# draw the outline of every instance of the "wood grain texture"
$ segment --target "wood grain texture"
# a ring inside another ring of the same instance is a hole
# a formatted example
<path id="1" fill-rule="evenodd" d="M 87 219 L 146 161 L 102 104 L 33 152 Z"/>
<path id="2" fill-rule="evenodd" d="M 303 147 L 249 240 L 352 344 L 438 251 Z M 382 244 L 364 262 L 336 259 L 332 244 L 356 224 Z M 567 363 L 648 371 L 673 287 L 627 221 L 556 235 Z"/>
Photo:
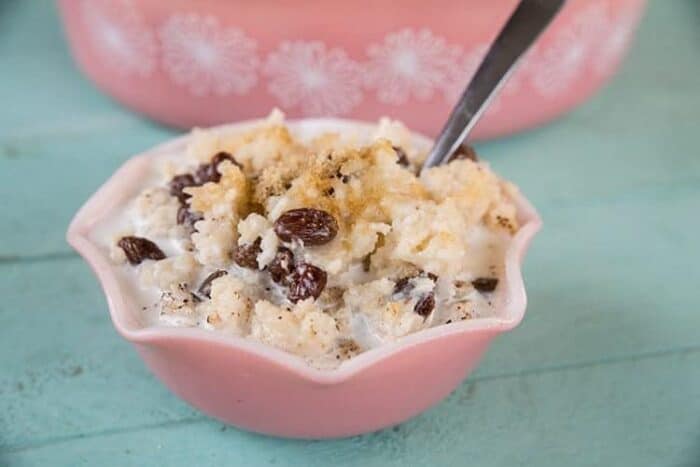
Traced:
<path id="1" fill-rule="evenodd" d="M 698 311 L 700 204 L 700 54 L 700 5 L 696 0 L 652 1 L 637 43 L 620 75 L 595 98 L 565 118 L 539 130 L 478 146 L 498 172 L 518 183 L 542 212 L 546 227 L 536 240 L 525 269 L 530 301 L 527 318 L 519 329 L 497 340 L 476 373 L 443 404 L 396 429 L 340 441 L 322 442 L 286 441 L 248 434 L 209 420 L 173 396 L 150 375 L 131 348 L 111 329 L 102 292 L 86 266 L 63 241 L 68 221 L 85 199 L 128 157 L 176 134 L 129 113 L 93 88 L 73 66 L 62 39 L 52 2 L 0 2 L 0 297 L 0 465 L 224 465 L 377 466 L 381 465 L 700 466 L 700 315 Z"/>
<path id="2" fill-rule="evenodd" d="M 188 417 L 172 421 L 96 431 L 84 437 L 67 436 L 8 450 L 5 455 L 9 465 L 95 465 L 95 460 L 121 466 L 164 465 L 227 465 L 248 466 L 301 465 L 310 467 L 343 466 L 425 466 L 429 465 L 578 466 L 604 465 L 697 466 L 700 425 L 696 411 L 687 410 L 688 405 L 700 405 L 700 351 L 696 349 L 641 358 L 604 365 L 591 365 L 481 380 L 477 378 L 461 387 L 439 406 L 411 421 L 383 432 L 336 441 L 310 442 L 274 439 L 240 432 L 204 418 Z"/>

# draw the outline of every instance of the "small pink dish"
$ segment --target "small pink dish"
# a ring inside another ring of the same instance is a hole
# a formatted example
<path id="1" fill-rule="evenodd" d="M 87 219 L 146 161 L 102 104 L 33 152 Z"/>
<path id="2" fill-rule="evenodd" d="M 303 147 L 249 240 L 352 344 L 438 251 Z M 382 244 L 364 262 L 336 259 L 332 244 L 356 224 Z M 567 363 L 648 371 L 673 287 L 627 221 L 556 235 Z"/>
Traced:
<path id="1" fill-rule="evenodd" d="M 83 206 L 72 221 L 67 234 L 68 241 L 86 260 L 97 276 L 105 292 L 112 320 L 117 331 L 134 346 L 152 372 L 176 395 L 210 416 L 247 430 L 278 436 L 300 438 L 326 438 L 343 437 L 369 432 L 400 423 L 420 413 L 444 398 L 472 371 L 494 337 L 517 326 L 525 314 L 526 296 L 520 267 L 528 246 L 541 225 L 541 219 L 527 200 L 521 196 L 515 200 L 521 225 L 506 255 L 505 276 L 493 297 L 498 317 L 473 319 L 427 329 L 354 357 L 332 370 L 319 370 L 310 366 L 299 357 L 253 341 L 195 328 L 183 328 L 146 326 L 140 319 L 139 308 L 118 276 L 107 252 L 91 241 L 91 234 L 97 225 L 138 192 L 143 174 L 156 158 L 185 148 L 188 136 L 184 136 L 136 156 L 123 165 Z M 367 132 L 370 125 L 346 120 L 322 119 L 288 122 L 291 131 L 328 130 Z M 259 122 L 245 122 L 217 127 L 214 131 L 241 131 Z M 431 141 L 416 134 L 416 145 L 428 147 Z"/>
<path id="2" fill-rule="evenodd" d="M 81 69 L 99 88 L 125 105 L 160 122 L 181 127 L 206 126 L 260 117 L 276 106 L 292 118 L 337 116 L 373 120 L 383 115 L 402 115 L 407 126 L 434 135 L 515 5 L 517 0 L 356 0 L 352 2 L 329 0 L 265 1 L 59 0 L 58 4 L 72 53 Z M 631 42 L 646 0 L 569 0 L 472 134 L 477 138 L 489 138 L 528 128 L 553 119 L 587 99 L 612 76 Z"/>

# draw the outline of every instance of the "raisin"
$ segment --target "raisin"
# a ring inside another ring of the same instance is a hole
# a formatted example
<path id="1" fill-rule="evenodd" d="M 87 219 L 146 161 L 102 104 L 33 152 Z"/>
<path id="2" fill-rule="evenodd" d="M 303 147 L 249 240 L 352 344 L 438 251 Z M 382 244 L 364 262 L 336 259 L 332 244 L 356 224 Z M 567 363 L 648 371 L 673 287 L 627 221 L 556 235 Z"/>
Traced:
<path id="1" fill-rule="evenodd" d="M 457 149 L 450 157 L 449 162 L 456 160 L 467 159 L 478 163 L 478 157 L 474 148 L 469 145 L 465 144 L 461 144 Z"/>
<path id="2" fill-rule="evenodd" d="M 270 274 L 273 281 L 279 284 L 286 285 L 294 268 L 294 257 L 292 251 L 284 247 L 279 247 L 274 258 L 267 267 L 267 269 Z"/>
<path id="3" fill-rule="evenodd" d="M 211 298 L 211 285 L 213 281 L 223 276 L 229 274 L 224 270 L 217 270 L 206 277 L 197 290 L 197 294 L 201 297 Z"/>
<path id="4" fill-rule="evenodd" d="M 393 146 L 393 148 L 397 155 L 397 164 L 404 167 L 409 167 L 410 163 L 405 152 L 402 148 L 397 146 Z"/>
<path id="5" fill-rule="evenodd" d="M 124 252 L 130 264 L 137 265 L 146 259 L 157 260 L 161 260 L 166 257 L 160 248 L 153 242 L 145 238 L 133 236 L 125 236 L 119 240 L 117 244 Z"/>
<path id="6" fill-rule="evenodd" d="M 416 303 L 414 307 L 414 312 L 421 316 L 426 317 L 432 312 L 435 306 L 435 299 L 433 293 L 429 293 L 421 297 Z"/>
<path id="7" fill-rule="evenodd" d="M 395 284 L 393 292 L 394 294 L 398 294 L 406 292 L 410 292 L 410 290 L 414 287 L 410 284 L 411 276 L 405 277 L 399 279 Z"/>
<path id="8" fill-rule="evenodd" d="M 229 152 L 221 151 L 212 158 L 211 163 L 216 166 L 225 160 L 228 160 L 241 169 L 243 169 L 243 165 L 236 160 Z"/>
<path id="9" fill-rule="evenodd" d="M 257 257 L 261 250 L 261 239 L 259 236 L 252 244 L 248 244 L 237 247 L 232 255 L 235 263 L 242 267 L 252 269 L 258 269 L 258 264 Z"/>
<path id="10" fill-rule="evenodd" d="M 178 210 L 177 215 L 177 223 L 186 226 L 189 230 L 194 231 L 195 229 L 194 224 L 199 221 L 203 219 L 202 213 L 191 211 L 187 205 L 181 205 Z"/>
<path id="11" fill-rule="evenodd" d="M 232 155 L 226 152 L 219 152 L 211 159 L 210 163 L 200 165 L 195 172 L 195 176 L 197 183 L 201 185 L 210 182 L 218 183 L 222 175 L 218 172 L 217 168 L 220 163 L 227 160 L 242 169 L 242 165 L 236 161 Z"/>
<path id="12" fill-rule="evenodd" d="M 334 217 L 326 211 L 310 208 L 302 208 L 286 211 L 275 221 L 274 230 L 281 241 L 288 242 L 298 240 L 303 242 L 307 246 L 323 245 L 331 241 L 336 236 L 338 229 L 338 224 Z"/>
<path id="13" fill-rule="evenodd" d="M 169 183 L 169 191 L 171 195 L 177 197 L 181 204 L 185 203 L 186 199 L 190 197 L 190 195 L 183 192 L 184 188 L 192 186 L 196 186 L 197 184 L 193 175 L 187 173 L 185 174 L 176 175 Z"/>
<path id="14" fill-rule="evenodd" d="M 304 263 L 299 263 L 296 267 L 289 281 L 288 299 L 294 303 L 312 297 L 315 299 L 319 297 L 326 285 L 327 279 L 327 273 L 323 270 L 310 264 Z"/>
<path id="15" fill-rule="evenodd" d="M 498 284 L 498 278 L 487 278 L 481 277 L 483 278 L 478 278 L 472 281 L 473 287 L 480 292 L 490 292 L 494 291 Z"/>
<path id="16" fill-rule="evenodd" d="M 190 213 L 189 209 L 187 205 L 181 205 L 178 209 L 177 214 L 176 221 L 177 219 L 177 224 L 189 224 L 188 219 Z"/>
<path id="17" fill-rule="evenodd" d="M 396 282 L 393 292 L 395 294 L 405 294 L 409 293 L 415 287 L 410 282 L 413 278 L 420 277 L 426 277 L 433 281 L 433 282 L 437 282 L 438 278 L 435 274 L 429 272 L 421 271 L 418 274 L 401 278 Z"/>
<path id="18" fill-rule="evenodd" d="M 368 254 L 363 257 L 362 262 L 362 268 L 364 272 L 369 272 L 371 267 L 371 254 Z"/>

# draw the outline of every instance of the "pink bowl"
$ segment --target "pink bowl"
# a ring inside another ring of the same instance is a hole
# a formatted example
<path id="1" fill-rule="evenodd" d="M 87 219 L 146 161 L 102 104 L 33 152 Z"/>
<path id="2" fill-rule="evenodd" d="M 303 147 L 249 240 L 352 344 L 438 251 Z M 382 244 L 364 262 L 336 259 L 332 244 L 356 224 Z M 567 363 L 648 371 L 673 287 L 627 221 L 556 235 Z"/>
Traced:
<path id="1" fill-rule="evenodd" d="M 213 417 L 248 430 L 285 437 L 314 438 L 343 437 L 372 431 L 399 423 L 421 412 L 444 398 L 469 374 L 495 336 L 516 326 L 524 317 L 526 297 L 520 269 L 525 251 L 542 222 L 533 207 L 523 197 L 516 200 L 522 225 L 506 255 L 505 277 L 494 296 L 498 317 L 469 320 L 428 329 L 359 355 L 334 370 L 318 370 L 309 366 L 299 357 L 253 341 L 195 328 L 175 328 L 147 326 L 139 320 L 139 308 L 117 276 L 106 252 L 92 241 L 90 236 L 94 227 L 137 193 L 143 176 L 156 157 L 184 149 L 188 137 L 182 137 L 130 159 L 90 198 L 73 219 L 67 234 L 68 241 L 88 262 L 99 279 L 106 295 L 112 320 L 118 332 L 135 347 L 152 372 L 178 396 Z M 369 131 L 368 124 L 341 120 L 323 119 L 288 123 L 292 130 L 308 132 L 308 128 Z M 248 122 L 218 127 L 219 132 L 242 130 L 258 122 Z M 416 135 L 416 143 L 428 147 L 431 141 Z"/>
<path id="2" fill-rule="evenodd" d="M 80 67 L 100 88 L 124 104 L 159 121 L 180 127 L 205 126 L 262 116 L 276 106 L 292 117 L 344 116 L 373 120 L 384 115 L 399 117 L 413 128 L 434 135 L 517 0 L 440 0 L 429 2 L 421 0 L 359 0 L 348 2 L 326 0 L 266 1 L 58 0 L 71 48 Z M 644 6 L 645 0 L 571 0 L 523 63 L 476 130 L 475 138 L 489 138 L 536 125 L 551 119 L 586 99 L 613 74 L 630 42 Z"/>

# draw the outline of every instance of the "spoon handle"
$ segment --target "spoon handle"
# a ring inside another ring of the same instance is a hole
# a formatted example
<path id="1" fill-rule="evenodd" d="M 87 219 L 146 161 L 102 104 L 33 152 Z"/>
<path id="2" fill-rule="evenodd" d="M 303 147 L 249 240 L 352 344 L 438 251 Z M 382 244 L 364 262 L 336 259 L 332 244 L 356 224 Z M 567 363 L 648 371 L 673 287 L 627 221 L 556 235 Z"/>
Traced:
<path id="1" fill-rule="evenodd" d="M 463 142 L 478 120 L 492 98 L 507 80 L 516 67 L 517 63 L 545 29 L 564 4 L 566 0 L 522 0 L 494 42 L 456 105 L 425 162 L 422 168 L 429 168 L 443 163 Z"/>

